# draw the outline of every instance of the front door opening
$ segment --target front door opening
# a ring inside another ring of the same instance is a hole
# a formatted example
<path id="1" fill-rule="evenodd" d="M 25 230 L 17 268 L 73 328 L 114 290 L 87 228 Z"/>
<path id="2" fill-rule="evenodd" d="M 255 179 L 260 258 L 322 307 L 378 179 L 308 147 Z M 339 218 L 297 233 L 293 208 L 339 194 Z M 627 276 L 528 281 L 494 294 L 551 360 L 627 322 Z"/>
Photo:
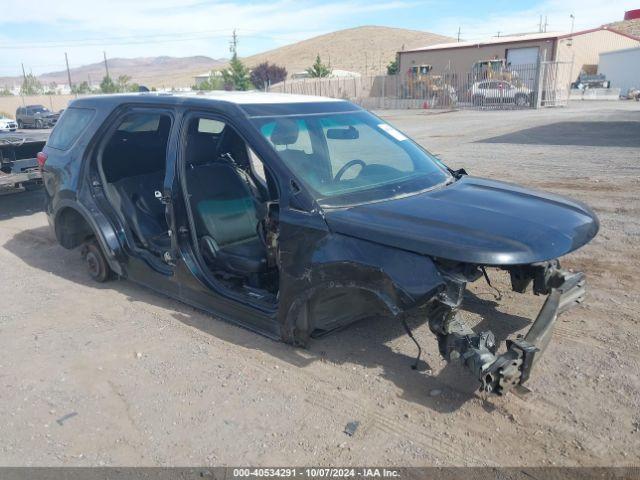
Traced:
<path id="1" fill-rule="evenodd" d="M 160 257 L 170 249 L 170 240 L 165 213 L 165 206 L 157 196 L 156 192 L 162 192 L 166 168 L 166 154 L 171 125 L 171 119 L 168 115 L 154 112 L 136 112 L 125 116 L 116 129 L 107 140 L 101 153 L 99 164 L 107 197 L 128 228 L 137 247 L 147 250 Z"/>
<path id="2" fill-rule="evenodd" d="M 194 229 L 192 240 L 204 270 L 218 282 L 260 301 L 273 303 L 277 301 L 278 283 L 278 272 L 275 260 L 277 245 L 277 192 L 267 170 L 259 158 L 236 131 L 230 125 L 218 120 L 195 117 L 188 124 L 184 161 L 184 175 L 186 192 Z"/>

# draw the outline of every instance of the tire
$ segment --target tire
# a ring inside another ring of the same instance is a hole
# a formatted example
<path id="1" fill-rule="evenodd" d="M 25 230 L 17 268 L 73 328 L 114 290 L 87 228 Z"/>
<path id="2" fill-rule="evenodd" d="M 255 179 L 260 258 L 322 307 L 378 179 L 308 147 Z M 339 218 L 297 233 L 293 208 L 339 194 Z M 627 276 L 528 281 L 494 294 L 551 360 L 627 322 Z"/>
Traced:
<path id="1" fill-rule="evenodd" d="M 36 120 L 35 121 L 35 128 L 38 129 L 42 129 L 43 127 L 42 121 L 38 119 Z"/>
<path id="2" fill-rule="evenodd" d="M 472 99 L 472 102 L 474 106 L 483 106 L 485 102 L 485 98 L 481 95 L 474 95 Z"/>
<path id="3" fill-rule="evenodd" d="M 529 102 L 527 96 L 523 94 L 520 94 L 515 96 L 515 104 L 520 107 L 528 106 Z"/>
<path id="4" fill-rule="evenodd" d="M 24 129 L 24 125 L 22 121 L 23 120 L 19 120 L 17 121 L 18 129 Z"/>
<path id="5" fill-rule="evenodd" d="M 89 274 L 93 280 L 100 283 L 104 283 L 112 278 L 113 273 L 109 266 L 100 246 L 94 238 L 84 244 L 81 251 L 84 260 Z"/>

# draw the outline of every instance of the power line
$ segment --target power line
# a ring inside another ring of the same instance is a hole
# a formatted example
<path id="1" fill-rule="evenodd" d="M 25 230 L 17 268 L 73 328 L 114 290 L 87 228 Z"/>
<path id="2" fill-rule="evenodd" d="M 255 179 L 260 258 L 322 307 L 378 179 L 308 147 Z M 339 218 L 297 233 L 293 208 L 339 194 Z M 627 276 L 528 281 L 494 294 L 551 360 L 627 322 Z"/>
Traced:
<path id="1" fill-rule="evenodd" d="M 22 43 L 0 44 L 0 49 L 32 49 L 55 48 L 124 45 L 130 45 L 147 44 L 150 40 L 154 43 L 171 43 L 181 41 L 201 40 L 215 38 L 223 38 L 227 37 L 227 33 L 216 33 L 229 31 L 227 30 L 209 30 L 211 31 L 189 32 L 176 32 L 161 34 L 139 35 L 71 40 L 67 41 L 45 41 L 34 43 Z M 261 39 L 284 40 L 289 40 L 289 37 L 281 35 L 261 34 L 243 34 L 243 37 Z M 119 41 L 117 40 L 133 39 L 130 41 Z M 170 37 L 163 40 L 162 37 Z"/>

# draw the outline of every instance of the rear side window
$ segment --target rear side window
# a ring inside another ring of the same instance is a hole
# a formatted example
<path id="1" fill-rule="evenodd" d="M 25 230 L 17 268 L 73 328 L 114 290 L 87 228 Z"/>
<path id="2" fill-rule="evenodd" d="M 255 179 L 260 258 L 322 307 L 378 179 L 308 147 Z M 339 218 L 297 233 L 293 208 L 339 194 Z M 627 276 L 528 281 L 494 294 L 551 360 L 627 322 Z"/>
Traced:
<path id="1" fill-rule="evenodd" d="M 72 144 L 76 141 L 85 129 L 95 114 L 95 110 L 90 109 L 70 107 L 64 111 L 51 134 L 47 143 L 48 146 L 60 150 L 66 150 L 70 148 Z"/>
<path id="2" fill-rule="evenodd" d="M 133 133 L 138 132 L 158 132 L 161 115 L 154 113 L 150 113 L 148 114 L 137 114 L 128 116 L 118 127 L 117 131 Z"/>

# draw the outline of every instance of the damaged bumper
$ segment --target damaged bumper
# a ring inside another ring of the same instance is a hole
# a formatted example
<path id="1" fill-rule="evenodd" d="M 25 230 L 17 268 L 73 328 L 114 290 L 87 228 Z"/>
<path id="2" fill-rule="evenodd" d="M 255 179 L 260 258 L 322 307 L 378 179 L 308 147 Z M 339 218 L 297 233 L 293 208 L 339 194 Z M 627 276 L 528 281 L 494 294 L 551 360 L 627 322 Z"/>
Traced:
<path id="1" fill-rule="evenodd" d="M 526 335 L 506 341 L 506 352 L 497 355 L 498 346 L 491 331 L 476 333 L 466 325 L 455 308 L 446 311 L 440 320 L 430 321 L 431 330 L 438 336 L 440 351 L 445 359 L 462 361 L 480 382 L 482 391 L 501 395 L 513 388 L 521 388 L 528 379 L 535 364 L 545 350 L 550 340 L 555 322 L 560 314 L 582 302 L 585 296 L 585 275 L 580 272 L 575 273 L 561 269 L 557 262 L 553 262 L 517 268 L 511 271 L 512 286 L 515 291 L 524 292 L 532 281 L 534 294 L 546 294 L 547 298 Z"/>

